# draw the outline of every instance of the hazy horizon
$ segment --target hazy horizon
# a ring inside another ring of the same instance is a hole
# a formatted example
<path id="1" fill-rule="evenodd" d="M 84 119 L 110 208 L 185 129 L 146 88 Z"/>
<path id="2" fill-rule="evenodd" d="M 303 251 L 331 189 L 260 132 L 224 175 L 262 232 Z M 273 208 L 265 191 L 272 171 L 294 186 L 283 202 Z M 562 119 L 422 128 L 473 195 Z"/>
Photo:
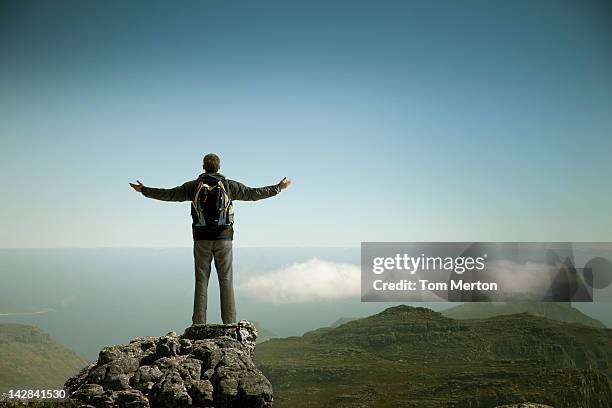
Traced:
<path id="1" fill-rule="evenodd" d="M 193 293 L 193 261 L 190 248 L 142 249 L 107 248 L 103 249 L 5 249 L 0 251 L 0 270 L 3 280 L 0 290 L 0 307 L 8 304 L 15 310 L 50 311 L 33 315 L 0 315 L 0 323 L 25 323 L 40 327 L 61 343 L 88 359 L 93 359 L 101 347 L 125 342 L 139 335 L 160 335 L 172 330 L 179 332 L 191 324 Z M 302 334 L 307 331 L 327 326 L 342 317 L 364 317 L 400 303 L 361 303 L 359 293 L 359 282 L 345 285 L 347 265 L 353 281 L 359 273 L 360 248 L 336 249 L 236 248 L 234 273 L 238 318 L 258 321 L 262 327 L 282 337 Z M 610 327 L 609 302 L 573 305 Z M 220 317 L 217 279 L 213 271 L 209 288 L 209 322 L 220 323 Z M 279 284 L 256 281 L 258 285 L 246 284 L 256 278 L 276 273 L 281 278 Z M 439 310 L 454 306 L 458 303 L 424 303 L 409 303 Z"/>
<path id="2" fill-rule="evenodd" d="M 48 314 L 0 316 L 0 322 L 17 322 L 37 325 L 51 334 L 54 338 L 90 360 L 102 346 L 124 342 L 139 335 L 158 335 L 173 330 L 179 332 L 191 324 L 194 280 L 192 248 L 136 249 L 115 248 L 111 249 L 5 249 L 0 251 L 0 271 L 4 282 L 0 289 L 0 303 L 32 311 L 48 309 Z M 359 249 L 271 249 L 235 248 L 234 272 L 238 319 L 254 320 L 280 336 L 300 335 L 305 331 L 330 324 L 339 317 L 365 315 L 383 308 L 383 305 L 361 304 L 359 296 L 354 296 L 354 292 L 344 294 L 339 298 L 333 297 L 326 300 L 279 304 L 270 299 L 259 299 L 241 288 L 243 283 L 252 277 L 317 259 L 359 264 Z M 220 322 L 218 282 L 213 269 L 209 289 L 209 322 Z M 307 295 L 316 295 L 316 288 Z"/>

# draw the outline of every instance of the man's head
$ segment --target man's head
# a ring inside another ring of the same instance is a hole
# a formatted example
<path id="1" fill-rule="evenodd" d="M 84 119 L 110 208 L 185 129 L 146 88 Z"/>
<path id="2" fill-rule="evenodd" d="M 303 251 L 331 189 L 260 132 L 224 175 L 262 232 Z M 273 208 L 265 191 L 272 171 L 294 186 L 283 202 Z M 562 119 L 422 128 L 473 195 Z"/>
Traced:
<path id="1" fill-rule="evenodd" d="M 219 171 L 220 167 L 220 159 L 217 155 L 213 153 L 209 153 L 204 156 L 203 161 L 203 167 L 206 173 L 215 173 Z"/>

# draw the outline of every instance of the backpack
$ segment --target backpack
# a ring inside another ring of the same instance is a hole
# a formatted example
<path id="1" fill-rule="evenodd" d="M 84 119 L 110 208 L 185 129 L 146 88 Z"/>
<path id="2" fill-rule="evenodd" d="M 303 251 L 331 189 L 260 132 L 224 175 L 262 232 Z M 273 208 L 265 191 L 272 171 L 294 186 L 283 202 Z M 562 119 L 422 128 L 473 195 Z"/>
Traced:
<path id="1" fill-rule="evenodd" d="M 228 193 L 222 180 L 216 180 L 211 178 L 205 181 L 200 181 L 196 190 L 195 196 L 192 202 L 191 214 L 193 219 L 193 226 L 229 226 L 233 225 L 234 217 L 232 201 Z"/>

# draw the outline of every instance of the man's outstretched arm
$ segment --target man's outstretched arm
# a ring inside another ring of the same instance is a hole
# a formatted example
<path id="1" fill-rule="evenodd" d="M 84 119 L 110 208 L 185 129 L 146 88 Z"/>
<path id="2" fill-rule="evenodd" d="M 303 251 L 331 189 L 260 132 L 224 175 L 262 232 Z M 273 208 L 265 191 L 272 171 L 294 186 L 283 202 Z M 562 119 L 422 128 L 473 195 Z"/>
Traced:
<path id="1" fill-rule="evenodd" d="M 145 196 L 149 198 L 165 201 L 174 201 L 178 202 L 185 201 L 191 201 L 191 182 L 188 182 L 174 188 L 169 189 L 146 187 L 137 179 L 137 184 L 129 183 L 130 185 L 135 191 L 140 192 Z"/>
<path id="2" fill-rule="evenodd" d="M 271 197 L 277 195 L 282 190 L 288 187 L 292 182 L 286 178 L 283 178 L 279 183 L 271 186 L 252 188 L 254 187 L 248 187 L 241 183 L 232 180 L 228 180 L 228 184 L 230 191 L 230 196 L 232 200 L 249 201 L 255 201 Z"/>

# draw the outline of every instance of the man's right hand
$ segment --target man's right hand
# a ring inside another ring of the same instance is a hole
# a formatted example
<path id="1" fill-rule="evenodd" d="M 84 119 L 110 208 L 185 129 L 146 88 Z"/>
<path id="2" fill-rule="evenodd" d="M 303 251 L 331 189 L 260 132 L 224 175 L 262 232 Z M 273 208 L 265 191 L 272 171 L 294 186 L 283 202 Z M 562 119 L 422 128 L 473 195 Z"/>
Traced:
<path id="1" fill-rule="evenodd" d="M 146 187 L 138 180 L 137 179 L 137 184 L 131 183 L 128 184 L 134 189 L 134 190 L 138 192 L 142 192 L 143 187 Z"/>
<path id="2" fill-rule="evenodd" d="M 281 190 L 283 190 L 287 188 L 291 183 L 291 180 L 289 180 L 285 177 L 279 182 L 279 186 Z"/>

